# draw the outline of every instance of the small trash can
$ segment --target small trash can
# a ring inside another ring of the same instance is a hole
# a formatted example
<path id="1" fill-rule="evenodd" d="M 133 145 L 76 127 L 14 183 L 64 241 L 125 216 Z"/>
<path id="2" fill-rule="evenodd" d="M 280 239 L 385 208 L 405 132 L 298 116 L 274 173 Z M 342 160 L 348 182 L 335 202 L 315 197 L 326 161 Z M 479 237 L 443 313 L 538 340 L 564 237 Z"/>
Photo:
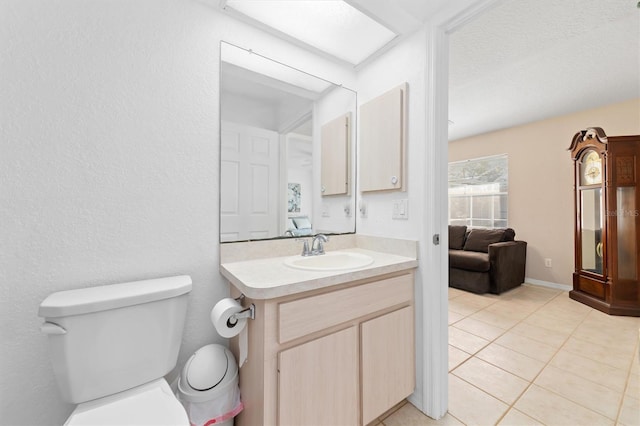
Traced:
<path id="1" fill-rule="evenodd" d="M 243 405 L 240 399 L 240 391 L 238 385 L 238 368 L 234 356 L 226 347 L 216 344 L 210 344 L 199 349 L 187 361 L 178 380 L 177 389 L 177 397 L 184 407 L 187 413 L 192 426 L 200 426 L 221 425 L 232 426 L 234 417 L 243 410 Z"/>

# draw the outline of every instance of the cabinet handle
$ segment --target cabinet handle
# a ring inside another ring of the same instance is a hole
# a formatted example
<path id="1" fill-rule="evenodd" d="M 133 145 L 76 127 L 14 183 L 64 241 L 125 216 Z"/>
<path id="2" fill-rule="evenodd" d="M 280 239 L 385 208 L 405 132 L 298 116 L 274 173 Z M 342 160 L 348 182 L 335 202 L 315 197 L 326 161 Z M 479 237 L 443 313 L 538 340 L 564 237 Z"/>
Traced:
<path id="1" fill-rule="evenodd" d="M 391 178 L 391 182 L 394 186 L 395 185 L 398 183 L 398 179 L 397 176 L 392 176 Z"/>

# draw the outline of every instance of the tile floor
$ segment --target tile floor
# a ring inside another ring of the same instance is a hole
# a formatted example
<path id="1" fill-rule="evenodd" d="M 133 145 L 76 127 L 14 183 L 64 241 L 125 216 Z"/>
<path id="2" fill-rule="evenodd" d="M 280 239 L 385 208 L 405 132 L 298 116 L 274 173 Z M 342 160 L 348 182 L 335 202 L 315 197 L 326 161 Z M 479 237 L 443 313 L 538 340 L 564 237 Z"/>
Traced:
<path id="1" fill-rule="evenodd" d="M 570 299 L 567 292 L 526 284 L 500 295 L 478 295 L 449 288 L 449 412 L 438 422 L 422 414 L 407 401 L 399 404 L 373 424 L 382 426 L 413 425 L 617 425 L 629 426 L 640 425 L 640 366 L 638 350 L 640 318 L 609 316 Z"/>

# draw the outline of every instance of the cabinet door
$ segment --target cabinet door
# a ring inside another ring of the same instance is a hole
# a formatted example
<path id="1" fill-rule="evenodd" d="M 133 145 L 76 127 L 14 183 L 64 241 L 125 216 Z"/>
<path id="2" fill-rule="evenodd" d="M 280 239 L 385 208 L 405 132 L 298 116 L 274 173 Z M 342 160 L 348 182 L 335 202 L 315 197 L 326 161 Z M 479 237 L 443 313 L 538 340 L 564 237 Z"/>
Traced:
<path id="1" fill-rule="evenodd" d="M 350 164 L 350 112 L 333 120 L 325 124 L 321 128 L 321 195 L 324 196 L 344 194 L 348 194 L 349 190 Z"/>
<path id="2" fill-rule="evenodd" d="M 279 424 L 283 426 L 326 425 L 336 426 L 358 424 L 358 397 L 359 389 L 357 328 L 354 326 L 349 328 L 286 350 L 279 353 L 279 396 L 278 400 Z"/>
<path id="3" fill-rule="evenodd" d="M 360 106 L 360 138 L 359 142 L 360 170 L 359 176 L 361 191 L 398 190 L 405 190 L 405 153 L 406 149 L 405 132 L 406 97 L 407 84 L 406 83 Z"/>
<path id="4" fill-rule="evenodd" d="M 409 306 L 362 323 L 361 327 L 362 379 L 362 416 L 363 424 L 367 424 L 412 393 L 415 387 L 415 364 L 414 319 L 413 306 Z"/>

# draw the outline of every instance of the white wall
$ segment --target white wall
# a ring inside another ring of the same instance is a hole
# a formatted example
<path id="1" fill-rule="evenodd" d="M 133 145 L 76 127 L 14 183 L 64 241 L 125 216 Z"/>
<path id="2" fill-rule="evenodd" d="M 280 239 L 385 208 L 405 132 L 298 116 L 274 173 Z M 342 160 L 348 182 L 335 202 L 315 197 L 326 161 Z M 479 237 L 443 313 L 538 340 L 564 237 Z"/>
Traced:
<path id="1" fill-rule="evenodd" d="M 509 156 L 509 178 L 508 225 L 516 230 L 516 239 L 527 241 L 527 253 L 526 276 L 530 281 L 571 286 L 574 269 L 574 247 L 573 164 L 568 148 L 574 135 L 581 130 L 592 126 L 602 127 L 609 136 L 640 134 L 640 99 L 636 99 L 565 115 L 449 142 L 449 160 L 456 161 L 505 153 Z M 545 267 L 544 261 L 548 258 L 552 260 L 552 268 Z"/>
<path id="2" fill-rule="evenodd" d="M 228 287 L 218 272 L 218 159 L 218 72 L 219 41 L 223 38 L 329 79 L 350 86 L 353 73 L 220 15 L 207 2 L 171 0 L 140 0 L 84 1 L 4 0 L 0 6 L 0 241 L 0 309 L 2 313 L 1 414 L 2 424 L 49 425 L 62 423 L 72 408 L 60 399 L 49 362 L 45 337 L 39 333 L 38 305 L 48 294 L 61 290 L 176 274 L 190 274 L 194 282 L 179 365 L 200 346 L 219 340 L 209 322 L 209 312 L 216 301 L 228 294 Z"/>
<path id="3" fill-rule="evenodd" d="M 362 217 L 359 211 L 354 212 L 358 215 L 357 226 L 357 233 L 370 235 L 421 240 L 425 222 L 429 219 L 430 212 L 425 211 L 423 195 L 427 184 L 424 179 L 425 137 L 426 102 L 425 85 L 426 81 L 425 68 L 427 60 L 427 31 L 421 30 L 401 42 L 391 50 L 368 65 L 359 72 L 357 86 L 359 106 L 385 92 L 405 82 L 408 83 L 407 150 L 407 179 L 406 192 L 395 191 L 357 194 L 366 206 L 366 217 Z M 422 288 L 427 272 L 421 265 L 416 273 L 416 334 L 417 358 L 416 362 L 417 374 L 417 388 L 412 400 L 420 406 L 423 398 L 422 378 L 426 361 L 421 350 L 425 333 L 422 314 L 423 307 L 421 301 Z M 392 220 L 393 200 L 408 198 L 408 220 Z M 424 241 L 419 241 L 420 251 L 424 253 Z M 429 413 L 437 417 L 439 413 Z"/>
<path id="4" fill-rule="evenodd" d="M 313 182 L 312 203 L 314 220 L 313 225 L 314 229 L 335 232 L 353 232 L 356 225 L 355 206 L 356 195 L 353 183 L 357 179 L 356 174 L 355 160 L 357 149 L 357 123 L 355 119 L 358 99 L 356 93 L 345 88 L 337 87 L 327 93 L 320 99 L 314 103 L 313 114 L 313 129 L 312 133 L 313 141 Z M 348 161 L 350 170 L 348 179 L 349 185 L 349 193 L 344 195 L 338 195 L 322 196 L 322 160 L 321 147 L 322 126 L 347 113 L 351 113 L 350 131 L 350 149 Z M 345 211 L 345 206 L 349 206 L 349 215 Z"/>

